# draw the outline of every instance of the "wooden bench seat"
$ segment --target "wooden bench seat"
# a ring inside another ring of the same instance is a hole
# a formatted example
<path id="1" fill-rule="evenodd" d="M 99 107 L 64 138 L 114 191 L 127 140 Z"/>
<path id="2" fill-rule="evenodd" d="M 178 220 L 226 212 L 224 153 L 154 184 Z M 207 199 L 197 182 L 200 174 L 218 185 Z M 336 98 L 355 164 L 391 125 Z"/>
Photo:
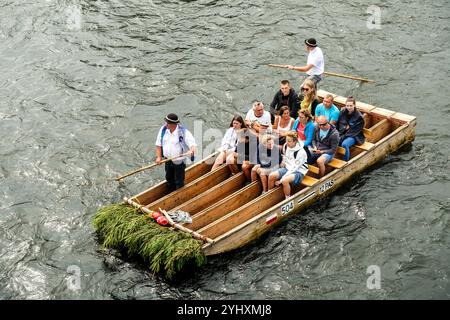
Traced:
<path id="1" fill-rule="evenodd" d="M 309 171 L 310 172 L 315 174 L 319 174 L 319 168 L 316 166 L 312 165 L 308 165 Z"/>
<path id="2" fill-rule="evenodd" d="M 367 151 L 371 149 L 374 145 L 374 144 L 367 141 L 360 145 L 356 145 L 356 144 L 349 149 L 356 148 L 361 149 L 365 151 Z M 337 153 L 343 155 L 345 155 L 345 150 L 344 148 L 339 146 L 337 149 Z"/>
<path id="3" fill-rule="evenodd" d="M 363 144 L 359 145 L 355 145 L 354 147 L 362 149 L 366 151 L 367 151 L 374 147 L 374 144 L 370 142 L 366 142 L 368 141 L 364 142 Z"/>
<path id="4" fill-rule="evenodd" d="M 311 177 L 307 175 L 306 174 L 301 182 L 301 184 L 307 187 L 314 185 L 317 181 L 319 181 L 318 179 Z"/>
<path id="5" fill-rule="evenodd" d="M 340 168 L 344 166 L 347 162 L 336 158 L 334 158 L 328 163 L 327 164 L 327 165 L 333 168 L 339 169 Z"/>
<path id="6" fill-rule="evenodd" d="M 336 158 L 333 158 L 327 165 L 333 168 L 338 169 L 344 166 L 347 162 Z M 315 174 L 319 174 L 319 169 L 317 166 L 313 165 L 308 165 L 309 171 L 310 172 Z"/>
<path id="7" fill-rule="evenodd" d="M 366 138 L 370 138 L 372 135 L 372 131 L 371 129 L 363 128 L 363 133 L 365 137 Z"/>

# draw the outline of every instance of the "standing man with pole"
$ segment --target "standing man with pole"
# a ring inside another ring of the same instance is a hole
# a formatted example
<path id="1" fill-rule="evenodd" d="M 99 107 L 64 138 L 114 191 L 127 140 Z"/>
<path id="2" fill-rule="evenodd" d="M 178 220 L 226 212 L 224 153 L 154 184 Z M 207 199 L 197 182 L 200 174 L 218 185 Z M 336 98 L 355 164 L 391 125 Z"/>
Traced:
<path id="1" fill-rule="evenodd" d="M 298 66 L 286 65 L 287 69 L 296 70 L 302 72 L 306 72 L 308 76 L 307 78 L 311 79 L 315 84 L 317 89 L 317 83 L 321 81 L 323 77 L 324 69 L 324 57 L 322 51 L 318 46 L 316 41 L 313 37 L 305 40 L 306 49 L 309 52 L 306 66 L 296 67 Z"/>
<path id="2" fill-rule="evenodd" d="M 161 163 L 163 158 L 173 158 L 184 154 L 189 153 L 193 162 L 196 144 L 194 137 L 185 127 L 179 124 L 180 120 L 176 114 L 170 113 L 165 117 L 166 125 L 163 125 L 160 129 L 156 141 L 156 163 Z M 168 185 L 169 193 L 184 186 L 186 162 L 185 161 L 185 155 L 167 162 L 165 164 L 166 179 Z"/>

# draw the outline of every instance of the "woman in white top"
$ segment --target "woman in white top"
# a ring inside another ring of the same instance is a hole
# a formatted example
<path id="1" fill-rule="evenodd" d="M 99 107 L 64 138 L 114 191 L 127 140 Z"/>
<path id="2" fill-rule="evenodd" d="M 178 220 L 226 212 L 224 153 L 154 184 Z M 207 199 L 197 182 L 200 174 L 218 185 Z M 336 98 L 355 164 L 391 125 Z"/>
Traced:
<path id="1" fill-rule="evenodd" d="M 272 128 L 273 128 L 273 132 L 277 134 L 279 137 L 279 145 L 283 145 L 285 143 L 286 139 L 286 134 L 292 129 L 294 121 L 294 119 L 290 117 L 290 111 L 288 106 L 282 106 L 279 111 L 279 115 L 276 116 Z"/>
<path id="2" fill-rule="evenodd" d="M 286 200 L 291 196 L 291 188 L 301 183 L 308 170 L 307 155 L 303 147 L 303 143 L 298 138 L 296 132 L 292 131 L 286 135 L 286 143 L 283 148 L 283 160 L 278 170 L 271 173 L 268 180 L 268 188 L 269 190 L 281 184 L 282 184 Z"/>
<path id="3" fill-rule="evenodd" d="M 246 127 L 243 119 L 241 116 L 235 115 L 232 120 L 229 127 L 226 132 L 221 143 L 221 147 L 217 150 L 220 152 L 215 161 L 212 167 L 211 171 L 215 169 L 225 162 L 228 155 L 232 154 L 235 150 L 237 143 L 237 132 L 242 129 Z"/>

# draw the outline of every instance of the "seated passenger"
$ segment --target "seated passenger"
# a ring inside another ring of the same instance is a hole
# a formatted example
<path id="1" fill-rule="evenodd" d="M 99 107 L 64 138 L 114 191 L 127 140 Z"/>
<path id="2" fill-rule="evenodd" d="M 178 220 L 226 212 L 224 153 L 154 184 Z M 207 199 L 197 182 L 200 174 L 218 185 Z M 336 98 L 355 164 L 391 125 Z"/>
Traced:
<path id="1" fill-rule="evenodd" d="M 319 104 L 316 109 L 315 113 L 316 123 L 317 121 L 317 117 L 321 116 L 325 116 L 328 122 L 334 126 L 336 126 L 339 116 L 339 110 L 333 103 L 333 97 L 331 94 L 327 94 L 323 100 L 323 103 Z"/>
<path id="2" fill-rule="evenodd" d="M 299 117 L 294 122 L 292 130 L 297 132 L 298 140 L 302 141 L 304 147 L 310 147 L 314 133 L 314 125 L 313 118 L 310 113 L 308 109 L 303 109 L 299 111 Z"/>
<path id="3" fill-rule="evenodd" d="M 264 110 L 264 106 L 262 102 L 256 100 L 253 104 L 252 109 L 250 109 L 246 115 L 245 120 L 246 127 L 254 130 L 257 134 L 261 133 L 271 125 L 271 120 L 269 112 Z"/>
<path id="4" fill-rule="evenodd" d="M 251 178 L 252 182 L 256 181 L 258 174 L 261 180 L 263 191 L 263 195 L 268 189 L 268 181 L 267 179 L 270 173 L 278 168 L 281 161 L 281 151 L 279 147 L 275 145 L 274 136 L 266 134 L 261 137 L 261 142 L 258 146 L 257 159 L 257 164 L 252 168 L 251 173 Z"/>
<path id="5" fill-rule="evenodd" d="M 290 131 L 286 137 L 286 143 L 283 148 L 283 160 L 278 170 L 273 172 L 269 175 L 269 190 L 273 188 L 276 185 L 282 184 L 284 193 L 286 198 L 291 197 L 291 185 L 294 186 L 298 185 L 303 179 L 308 170 L 307 159 L 306 153 L 303 147 L 303 143 L 299 141 L 296 132 Z"/>
<path id="6" fill-rule="evenodd" d="M 226 160 L 232 174 L 236 174 L 242 169 L 248 181 L 251 179 L 251 170 L 256 160 L 257 144 L 257 140 L 255 136 L 250 134 L 249 133 L 247 128 L 243 128 L 243 129 L 237 133 L 238 141 L 236 146 L 234 152 L 228 155 L 227 160 Z"/>
<path id="7" fill-rule="evenodd" d="M 316 114 L 315 113 L 316 108 L 319 103 L 319 101 L 317 98 L 316 88 L 314 82 L 310 79 L 306 79 L 302 85 L 303 86 L 299 89 L 301 90 L 299 98 L 300 100 L 300 109 L 308 109 L 312 115 Z M 295 114 L 294 118 L 295 118 L 299 115 Z"/>
<path id="8" fill-rule="evenodd" d="M 339 117 L 338 122 L 336 128 L 340 134 L 340 140 L 339 144 L 345 149 L 345 154 L 343 158 L 344 161 L 348 161 L 350 157 L 350 147 L 356 144 L 362 144 L 366 141 L 363 132 L 364 124 L 364 120 L 362 114 L 356 108 L 356 100 L 352 97 L 348 97 L 346 101 L 346 107 L 341 108 Z"/>
<path id="9" fill-rule="evenodd" d="M 226 132 L 221 142 L 221 146 L 219 149 L 219 154 L 216 159 L 212 167 L 211 171 L 215 169 L 225 162 L 228 156 L 235 151 L 237 143 L 237 132 L 243 128 L 245 128 L 245 124 L 243 119 L 241 116 L 235 115 L 232 120 L 229 127 Z"/>
<path id="10" fill-rule="evenodd" d="M 291 117 L 295 118 L 299 109 L 299 101 L 298 96 L 294 89 L 290 87 L 289 80 L 282 80 L 280 86 L 280 90 L 276 92 L 276 93 L 270 106 L 270 110 L 272 125 L 274 122 L 275 118 L 279 111 L 282 106 L 288 106 L 291 116 Z"/>
<path id="11" fill-rule="evenodd" d="M 311 164 L 317 163 L 319 170 L 319 176 L 322 177 L 325 175 L 325 165 L 332 160 L 337 150 L 339 142 L 339 134 L 336 128 L 328 122 L 325 116 L 319 116 L 317 120 L 318 127 L 315 127 L 314 134 L 312 141 L 312 145 L 309 148 L 311 155 L 310 159 L 308 159 L 308 163 Z"/>
<path id="12" fill-rule="evenodd" d="M 273 132 L 277 134 L 278 136 L 278 142 L 279 146 L 284 144 L 286 139 L 285 140 L 286 133 L 290 131 L 294 122 L 294 119 L 290 117 L 290 113 L 289 108 L 288 106 L 284 106 L 280 108 L 279 113 L 276 117 L 273 126 Z"/>

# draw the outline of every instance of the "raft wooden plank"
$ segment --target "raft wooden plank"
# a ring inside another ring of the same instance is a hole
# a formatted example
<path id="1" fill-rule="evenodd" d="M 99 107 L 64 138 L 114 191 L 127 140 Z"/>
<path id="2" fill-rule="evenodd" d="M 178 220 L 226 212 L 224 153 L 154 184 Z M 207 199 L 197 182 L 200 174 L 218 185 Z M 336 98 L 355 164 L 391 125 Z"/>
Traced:
<path id="1" fill-rule="evenodd" d="M 260 196 L 256 199 L 237 209 L 208 225 L 198 230 L 198 232 L 205 236 L 213 239 L 223 234 L 257 215 L 275 205 L 285 199 L 282 187 L 280 187 L 271 190 L 265 194 Z"/>
<path id="2" fill-rule="evenodd" d="M 378 107 L 375 107 L 377 108 L 371 110 L 371 114 L 374 116 L 380 116 L 385 119 L 390 117 L 394 115 L 397 112 L 386 109 Z"/>
<path id="3" fill-rule="evenodd" d="M 402 122 L 402 124 L 411 122 L 412 121 L 416 119 L 416 118 L 417 117 L 413 116 L 398 112 L 397 112 L 391 116 L 390 119 L 393 120 L 397 120 L 401 122 Z"/>
<path id="4" fill-rule="evenodd" d="M 246 178 L 243 172 L 239 172 L 221 183 L 206 191 L 193 198 L 186 202 L 172 209 L 174 211 L 179 209 L 188 212 L 192 215 L 206 208 L 212 204 L 222 199 L 236 191 L 240 189 L 244 185 Z"/>
<path id="5" fill-rule="evenodd" d="M 260 180 L 253 182 L 247 186 L 205 209 L 193 216 L 193 222 L 190 224 L 186 224 L 186 226 L 193 230 L 197 230 L 205 226 L 222 217 L 232 211 L 242 206 L 251 201 L 259 196 L 262 190 L 262 186 Z"/>
<path id="6" fill-rule="evenodd" d="M 408 124 L 412 122 L 415 122 L 416 118 L 415 116 L 407 115 L 402 113 L 396 112 L 395 114 L 391 116 L 389 120 L 392 122 L 393 128 L 391 129 L 395 129 L 405 124 Z"/>
<path id="7" fill-rule="evenodd" d="M 163 181 L 155 185 L 133 197 L 132 200 L 144 206 L 164 196 L 168 193 L 167 182 Z M 200 162 L 195 163 L 191 166 L 186 169 L 185 174 L 185 183 L 187 184 L 209 172 L 214 162 L 214 160 L 218 153 L 216 153 L 207 157 Z"/>
<path id="8" fill-rule="evenodd" d="M 384 137 L 389 134 L 389 131 L 391 127 L 391 124 L 388 119 L 383 119 L 374 125 L 370 128 L 371 132 L 371 136 L 366 139 L 368 142 L 375 143 L 377 142 Z"/>
<path id="9" fill-rule="evenodd" d="M 369 113 L 376 108 L 374 105 L 369 104 L 358 101 L 356 101 L 356 107 L 360 112 Z"/>
<path id="10" fill-rule="evenodd" d="M 205 191 L 211 188 L 220 183 L 229 177 L 231 173 L 230 170 L 225 163 L 215 170 L 210 172 L 203 176 L 202 176 L 181 188 L 151 203 L 145 207 L 151 210 L 157 210 L 159 207 L 167 211 L 170 210 L 179 204 L 185 202 L 189 200 L 196 195 Z"/>

